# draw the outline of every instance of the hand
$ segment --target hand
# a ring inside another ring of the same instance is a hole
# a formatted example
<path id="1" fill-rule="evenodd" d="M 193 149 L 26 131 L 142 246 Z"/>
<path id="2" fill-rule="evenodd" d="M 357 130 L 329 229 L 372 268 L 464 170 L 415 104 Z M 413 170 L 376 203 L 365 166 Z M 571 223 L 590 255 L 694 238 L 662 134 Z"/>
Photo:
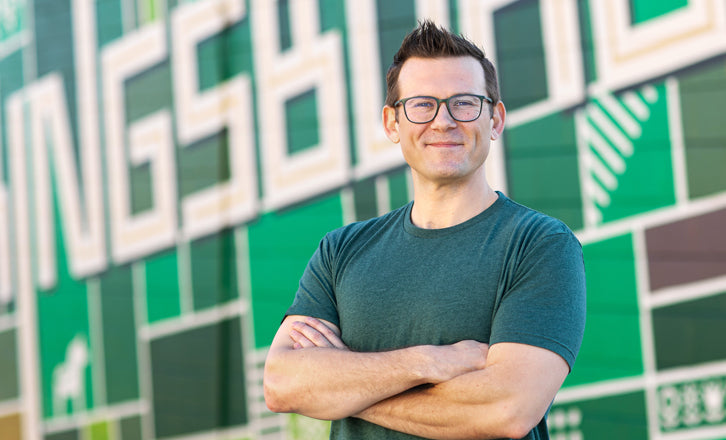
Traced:
<path id="1" fill-rule="evenodd" d="M 433 384 L 444 382 L 463 374 L 479 370 L 484 369 L 489 348 L 488 344 L 478 342 L 471 340 L 465 340 L 451 345 L 435 346 L 422 346 L 427 350 L 427 354 L 433 358 L 433 362 L 428 363 L 430 367 L 427 375 Z"/>
<path id="2" fill-rule="evenodd" d="M 345 350 L 349 350 L 340 337 L 340 333 L 338 329 L 332 329 L 320 320 L 311 317 L 307 317 L 304 322 L 300 321 L 293 322 L 289 333 L 290 338 L 294 341 L 293 349 L 297 349 L 317 347 L 334 348 Z"/>

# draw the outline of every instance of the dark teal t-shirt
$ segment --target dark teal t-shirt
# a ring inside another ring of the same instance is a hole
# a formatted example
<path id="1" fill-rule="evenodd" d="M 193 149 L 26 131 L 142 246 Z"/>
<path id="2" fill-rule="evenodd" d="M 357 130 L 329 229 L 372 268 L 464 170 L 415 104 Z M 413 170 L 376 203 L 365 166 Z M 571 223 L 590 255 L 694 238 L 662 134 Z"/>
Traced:
<path id="1" fill-rule="evenodd" d="M 470 339 L 486 343 L 513 342 L 541 347 L 559 354 L 572 368 L 582 339 L 585 321 L 585 277 L 581 245 L 574 235 L 562 222 L 518 204 L 500 193 L 498 200 L 481 214 L 456 226 L 440 229 L 421 229 L 412 224 L 410 217 L 412 203 L 378 218 L 352 224 L 330 232 L 324 237 L 305 270 L 288 315 L 307 315 L 327 320 L 339 326 L 343 341 L 354 351 L 381 351 L 426 344 L 442 345 Z M 357 419 L 350 418 L 332 422 L 331 439 L 410 439 L 419 438 L 388 430 Z M 548 439 L 545 419 L 525 439 Z"/>

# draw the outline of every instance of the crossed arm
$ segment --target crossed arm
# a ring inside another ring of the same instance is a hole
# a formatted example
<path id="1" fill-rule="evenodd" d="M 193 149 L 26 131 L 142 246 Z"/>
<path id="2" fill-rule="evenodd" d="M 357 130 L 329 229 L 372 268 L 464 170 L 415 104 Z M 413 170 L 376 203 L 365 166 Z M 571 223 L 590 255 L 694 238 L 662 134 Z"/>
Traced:
<path id="1" fill-rule="evenodd" d="M 266 362 L 264 381 L 266 401 L 271 410 L 278 412 L 294 412 L 321 419 L 333 420 L 348 417 L 357 417 L 394 430 L 433 439 L 462 438 L 520 438 L 527 434 L 541 419 L 567 374 L 568 366 L 561 357 L 547 350 L 522 344 L 502 343 L 490 347 L 472 340 L 444 346 L 419 346 L 379 353 L 362 353 L 350 351 L 341 340 L 339 330 L 331 323 L 307 317 L 290 316 L 282 324 L 273 342 Z"/>

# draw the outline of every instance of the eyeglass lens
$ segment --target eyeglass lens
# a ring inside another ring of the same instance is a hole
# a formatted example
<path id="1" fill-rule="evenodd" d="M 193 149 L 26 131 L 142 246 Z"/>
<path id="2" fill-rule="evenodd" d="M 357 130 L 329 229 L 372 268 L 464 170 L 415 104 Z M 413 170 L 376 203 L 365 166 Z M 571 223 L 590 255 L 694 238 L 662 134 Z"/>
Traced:
<path id="1" fill-rule="evenodd" d="M 449 113 L 454 119 L 462 122 L 466 122 L 474 120 L 478 118 L 480 114 L 482 106 L 482 101 L 478 96 L 472 95 L 456 95 L 445 100 Z M 407 117 L 414 123 L 423 123 L 428 122 L 434 119 L 439 108 L 439 103 L 435 98 L 429 97 L 414 97 L 407 100 L 404 105 Z"/>

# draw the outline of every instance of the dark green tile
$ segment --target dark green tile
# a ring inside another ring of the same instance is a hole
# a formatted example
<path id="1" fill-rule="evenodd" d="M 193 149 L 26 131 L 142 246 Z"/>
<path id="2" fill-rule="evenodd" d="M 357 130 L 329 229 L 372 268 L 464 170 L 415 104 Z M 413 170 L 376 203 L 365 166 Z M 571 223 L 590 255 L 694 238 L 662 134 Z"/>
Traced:
<path id="1" fill-rule="evenodd" d="M 142 424 L 140 416 L 134 416 L 119 420 L 120 440 L 142 440 Z"/>
<path id="2" fill-rule="evenodd" d="M 679 303 L 652 310 L 652 314 L 656 361 L 658 369 L 664 369 L 689 366 L 710 362 L 726 360 L 726 344 L 722 343 L 726 332 L 726 292 L 713 296 Z"/>
<path id="3" fill-rule="evenodd" d="M 101 301 L 106 392 L 107 404 L 116 403 L 139 398 L 137 350 L 137 338 L 135 325 L 134 296 L 131 268 L 127 266 L 113 268 L 101 277 Z"/>
<path id="4" fill-rule="evenodd" d="M 522 0 L 500 9 L 494 13 L 494 28 L 496 44 L 497 62 L 497 67 L 502 99 L 510 111 L 548 98 L 547 79 L 547 74 L 541 24 L 539 1 L 535 0 Z"/>
<path id="5" fill-rule="evenodd" d="M 390 204 L 390 209 L 396 209 L 406 204 L 410 201 L 408 183 L 408 168 L 392 173 L 388 176 Z"/>
<path id="6" fill-rule="evenodd" d="M 320 141 L 318 114 L 318 101 L 317 94 L 315 89 L 311 89 L 286 101 L 285 106 L 285 113 L 286 131 L 288 155 L 292 155 L 318 145 Z"/>
<path id="7" fill-rule="evenodd" d="M 199 310 L 222 304 L 238 297 L 237 260 L 234 234 L 234 230 L 224 230 L 217 234 L 200 239 L 191 243 L 192 284 L 194 304 L 194 309 Z"/>
<path id="8" fill-rule="evenodd" d="M 16 331 L 12 329 L 0 333 L 0 361 L 0 401 L 15 399 L 19 397 L 18 367 L 18 358 L 16 338 Z"/>
<path id="9" fill-rule="evenodd" d="M 158 339 L 151 342 L 151 371 L 153 387 L 153 414 L 157 438 L 190 434 L 195 432 L 226 428 L 247 423 L 245 375 L 239 317 L 215 324 L 185 331 Z"/>
<path id="10" fill-rule="evenodd" d="M 580 184 L 578 156 L 574 117 L 570 112 L 560 112 L 507 130 L 505 138 L 505 148 L 508 184 L 508 195 L 518 202 L 564 221 L 571 229 L 575 230 L 583 227 L 583 211 Z"/>
<path id="11" fill-rule="evenodd" d="M 631 393 L 599 397 L 594 399 L 553 406 L 548 417 L 548 425 L 552 438 L 559 438 L 572 439 L 576 438 L 593 440 L 630 439 L 649 439 L 645 396 L 644 392 L 639 391 Z"/>
<path id="12" fill-rule="evenodd" d="M 377 196 L 376 191 L 375 178 L 371 178 L 365 180 L 354 182 L 353 187 L 353 195 L 356 220 L 360 221 L 369 219 L 378 216 Z"/>
<path id="13" fill-rule="evenodd" d="M 726 175 L 723 171 L 723 165 L 726 161 L 726 126 L 723 122 L 723 104 L 726 100 L 726 64 L 722 59 L 684 71 L 679 78 L 679 85 L 689 193 L 690 198 L 698 198 L 718 193 L 726 190 Z"/>

